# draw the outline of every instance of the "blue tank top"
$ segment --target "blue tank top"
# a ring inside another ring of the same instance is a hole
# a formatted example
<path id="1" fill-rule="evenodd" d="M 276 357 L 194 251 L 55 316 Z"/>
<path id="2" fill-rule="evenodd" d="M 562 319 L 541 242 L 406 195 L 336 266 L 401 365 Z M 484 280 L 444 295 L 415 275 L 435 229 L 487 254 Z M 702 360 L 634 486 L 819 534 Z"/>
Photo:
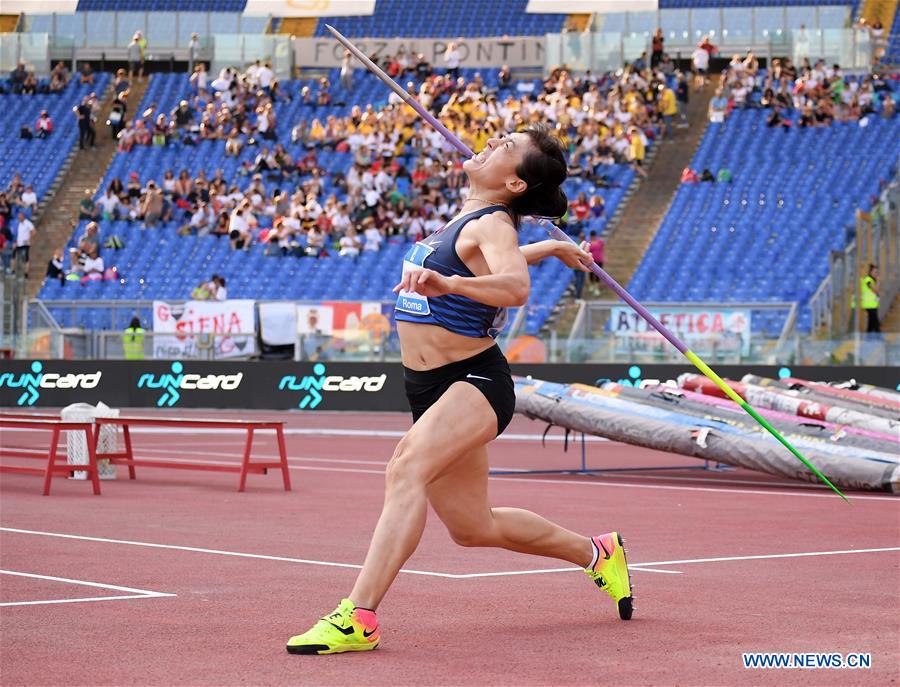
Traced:
<path id="1" fill-rule="evenodd" d="M 496 338 L 505 326 L 507 318 L 506 309 L 483 304 L 461 295 L 453 294 L 429 298 L 419 294 L 401 291 L 398 295 L 395 307 L 395 320 L 437 325 L 455 333 L 474 338 L 492 337 Z M 459 233 L 467 223 L 488 214 L 508 210 L 503 206 L 496 204 L 462 216 L 411 247 L 404 258 L 403 271 L 418 268 L 427 268 L 446 276 L 475 277 L 458 256 L 455 246 Z"/>

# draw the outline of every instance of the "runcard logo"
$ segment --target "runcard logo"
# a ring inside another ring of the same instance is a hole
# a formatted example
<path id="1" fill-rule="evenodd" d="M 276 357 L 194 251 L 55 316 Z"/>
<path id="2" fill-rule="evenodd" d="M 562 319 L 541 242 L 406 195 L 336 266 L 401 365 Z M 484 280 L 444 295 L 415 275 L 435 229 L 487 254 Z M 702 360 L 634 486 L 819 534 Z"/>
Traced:
<path id="1" fill-rule="evenodd" d="M 381 391 L 388 375 L 384 374 L 377 376 L 351 376 L 345 377 L 338 375 L 325 376 L 326 366 L 322 363 L 316 363 L 313 367 L 313 375 L 305 375 L 298 380 L 295 375 L 287 375 L 281 378 L 278 389 L 306 392 L 301 396 L 298 406 L 301 409 L 314 409 L 323 402 L 323 392 L 376 392 Z"/>
<path id="2" fill-rule="evenodd" d="M 150 373 L 144 374 L 140 377 L 137 384 L 137 388 L 160 389 L 164 391 L 157 401 L 157 407 L 171 407 L 177 404 L 181 397 L 181 390 L 198 390 L 205 391 L 210 390 L 233 391 L 239 388 L 244 374 L 240 372 L 232 375 L 204 375 L 184 373 L 184 365 L 179 361 L 174 361 L 171 366 L 171 373 L 165 373 L 158 376 Z"/>
<path id="3" fill-rule="evenodd" d="M 641 388 L 648 386 L 655 386 L 659 384 L 663 384 L 670 386 L 677 387 L 677 383 L 675 380 L 641 379 L 642 371 L 641 366 L 635 365 L 631 365 L 628 369 L 628 378 L 621 378 L 617 380 L 608 378 L 600 378 L 595 381 L 595 386 L 600 386 L 606 382 L 615 382 L 622 386 Z"/>
<path id="4" fill-rule="evenodd" d="M 103 373 L 99 370 L 92 373 L 70 373 L 66 374 L 48 373 L 43 372 L 43 364 L 39 361 L 33 361 L 31 365 L 31 372 L 27 372 L 16 375 L 12 373 L 0 373 L 0 387 L 17 388 L 23 388 L 24 392 L 17 398 L 17 406 L 33 406 L 39 399 L 41 389 L 92 389 L 98 386 Z"/>

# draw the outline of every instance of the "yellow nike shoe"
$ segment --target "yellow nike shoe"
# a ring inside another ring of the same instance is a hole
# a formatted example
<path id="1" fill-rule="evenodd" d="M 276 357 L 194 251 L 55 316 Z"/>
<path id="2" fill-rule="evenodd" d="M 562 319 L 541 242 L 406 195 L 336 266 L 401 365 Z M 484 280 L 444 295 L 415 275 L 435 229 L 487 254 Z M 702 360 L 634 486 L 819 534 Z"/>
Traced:
<path id="1" fill-rule="evenodd" d="M 607 592 L 616 603 L 620 618 L 624 620 L 631 620 L 633 612 L 633 600 L 632 587 L 626 559 L 626 555 L 621 536 L 616 531 L 590 538 L 594 549 L 595 557 L 593 564 L 585 569 L 585 573 L 592 579 L 599 588 Z"/>
<path id="2" fill-rule="evenodd" d="M 333 613 L 321 618 L 308 632 L 289 638 L 286 647 L 288 652 L 294 654 L 329 654 L 353 651 L 365 651 L 374 649 L 379 645 L 380 636 L 375 612 L 368 609 L 358 608 L 348 599 L 343 599 Z"/>

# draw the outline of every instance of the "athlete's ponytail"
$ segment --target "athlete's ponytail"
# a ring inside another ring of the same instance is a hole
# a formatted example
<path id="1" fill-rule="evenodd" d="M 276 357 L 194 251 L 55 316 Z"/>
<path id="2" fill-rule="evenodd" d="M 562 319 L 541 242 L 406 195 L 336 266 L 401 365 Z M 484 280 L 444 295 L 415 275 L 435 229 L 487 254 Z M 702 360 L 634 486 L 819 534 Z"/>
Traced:
<path id="1" fill-rule="evenodd" d="M 516 169 L 516 174 L 529 186 L 524 193 L 513 198 L 510 205 L 517 228 L 523 216 L 530 216 L 555 219 L 564 216 L 568 207 L 568 200 L 561 187 L 567 177 L 567 165 L 563 148 L 559 139 L 551 135 L 546 127 L 539 125 L 523 131 L 531 140 L 532 147 Z"/>

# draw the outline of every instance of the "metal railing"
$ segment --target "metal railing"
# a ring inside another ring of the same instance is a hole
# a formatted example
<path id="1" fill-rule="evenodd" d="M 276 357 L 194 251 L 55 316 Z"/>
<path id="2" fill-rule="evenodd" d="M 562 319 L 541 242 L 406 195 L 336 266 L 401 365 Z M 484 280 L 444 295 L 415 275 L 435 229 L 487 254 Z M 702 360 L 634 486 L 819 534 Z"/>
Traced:
<path id="1" fill-rule="evenodd" d="M 869 213 L 858 211 L 854 231 L 855 236 L 843 250 L 831 251 L 829 272 L 811 297 L 809 303 L 812 314 L 812 333 L 832 338 L 863 330 L 865 324 L 859 310 L 854 307 L 860 297 L 859 290 L 862 278 L 866 276 L 869 264 L 879 265 L 879 278 L 878 283 L 880 295 L 879 316 L 884 318 L 900 290 L 900 174 L 888 187 L 883 190 L 878 202 Z"/>
<path id="2" fill-rule="evenodd" d="M 178 49 L 188 49 L 192 32 L 199 34 L 202 48 L 207 37 L 217 34 L 263 34 L 271 17 L 249 16 L 239 12 L 125 11 L 93 11 L 69 13 L 30 13 L 26 15 L 24 30 L 30 33 L 41 33 L 48 36 L 51 47 L 55 49 L 95 49 L 126 48 L 136 30 L 140 31 L 147 40 L 149 51 Z"/>
<path id="3" fill-rule="evenodd" d="M 872 66 L 873 48 L 868 32 L 860 29 L 824 28 L 823 29 L 783 30 L 768 32 L 762 37 L 752 33 L 741 33 L 725 30 L 725 35 L 712 31 L 713 41 L 719 49 L 719 56 L 751 51 L 771 64 L 772 57 L 791 57 L 797 64 L 804 58 L 823 59 L 829 64 L 840 64 L 844 70 L 865 70 Z M 550 34 L 546 35 L 545 58 L 545 69 L 549 70 L 563 63 L 576 72 L 591 71 L 595 73 L 618 69 L 626 62 L 632 62 L 646 52 L 648 59 L 651 52 L 652 31 L 632 32 L 593 32 Z M 673 58 L 689 59 L 690 55 L 700 38 L 695 32 L 684 31 L 666 39 L 665 50 Z"/>
<path id="4" fill-rule="evenodd" d="M 713 362 L 756 363 L 774 364 L 792 351 L 798 309 L 797 302 L 744 302 L 730 303 L 646 302 L 645 306 L 656 316 L 673 320 L 662 322 L 682 338 L 694 339 L 687 344 L 706 360 Z M 547 336 L 549 362 L 615 362 L 624 359 L 640 362 L 679 362 L 682 355 L 654 332 L 642 333 L 643 325 L 633 316 L 635 330 L 625 331 L 612 320 L 614 316 L 632 318 L 629 310 L 618 301 L 581 301 L 571 331 L 565 339 Z M 727 318 L 735 318 L 733 324 L 718 332 L 710 330 L 709 334 L 691 330 L 695 327 L 690 317 L 691 313 L 709 318 L 719 315 L 725 325 Z M 784 312 L 784 319 L 778 334 L 774 335 L 753 328 L 753 315 Z"/>

